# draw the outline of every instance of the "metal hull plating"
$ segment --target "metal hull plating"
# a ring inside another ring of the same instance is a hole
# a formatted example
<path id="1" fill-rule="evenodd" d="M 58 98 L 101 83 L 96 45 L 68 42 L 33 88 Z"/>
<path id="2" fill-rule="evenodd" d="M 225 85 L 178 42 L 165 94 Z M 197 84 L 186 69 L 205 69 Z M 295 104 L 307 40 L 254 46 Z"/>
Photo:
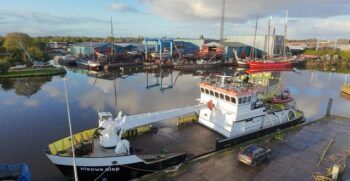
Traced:
<path id="1" fill-rule="evenodd" d="M 105 181 L 112 180 L 128 180 L 140 177 L 144 175 L 152 173 L 159 172 L 170 167 L 176 166 L 186 161 L 187 154 L 180 154 L 180 155 L 168 158 L 153 162 L 139 162 L 124 164 L 117 164 L 113 165 L 112 163 L 108 165 L 90 166 L 94 164 L 93 160 L 99 158 L 92 158 L 88 166 L 82 165 L 77 165 L 78 176 L 80 180 L 101 180 Z M 63 173 L 67 180 L 73 180 L 74 176 L 73 172 L 73 168 L 71 164 L 62 165 L 60 164 L 55 164 L 56 167 Z"/>
<path id="2" fill-rule="evenodd" d="M 257 138 L 265 135 L 270 134 L 274 132 L 278 129 L 284 129 L 301 123 L 304 122 L 304 118 L 302 117 L 291 121 L 287 122 L 277 125 L 254 132 L 244 135 L 237 137 L 229 138 L 221 140 L 218 140 L 216 144 L 216 150 L 219 150 L 224 149 L 228 147 L 236 145 L 243 142 Z"/>

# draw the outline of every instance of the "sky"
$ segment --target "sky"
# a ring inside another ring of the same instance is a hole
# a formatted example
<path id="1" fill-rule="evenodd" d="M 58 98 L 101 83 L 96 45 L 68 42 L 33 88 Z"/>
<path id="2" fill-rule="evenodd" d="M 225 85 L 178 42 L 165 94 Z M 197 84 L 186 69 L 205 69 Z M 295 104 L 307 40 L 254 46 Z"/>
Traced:
<path id="1" fill-rule="evenodd" d="M 0 0 L 0 35 L 5 35 L 10 32 L 23 32 L 33 36 L 79 36 L 102 37 L 110 36 L 110 19 L 113 18 L 114 36 L 119 37 L 139 36 L 150 37 L 170 37 L 197 38 L 202 35 L 207 38 L 220 38 L 220 20 L 223 0 L 73 0 Z M 258 29 L 258 35 L 264 35 L 268 33 L 268 21 L 271 17 L 272 29 L 276 28 L 276 34 L 284 34 L 285 13 L 288 9 L 288 27 L 287 38 L 292 39 L 318 38 L 323 39 L 350 38 L 350 0 L 226 0 L 224 36 L 241 35 L 253 35 L 256 17 L 259 16 Z"/>

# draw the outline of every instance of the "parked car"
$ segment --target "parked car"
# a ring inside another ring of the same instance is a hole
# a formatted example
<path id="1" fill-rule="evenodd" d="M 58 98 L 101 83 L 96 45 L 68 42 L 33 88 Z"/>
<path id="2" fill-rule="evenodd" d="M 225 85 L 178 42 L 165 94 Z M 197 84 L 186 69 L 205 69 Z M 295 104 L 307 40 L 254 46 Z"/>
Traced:
<path id="1" fill-rule="evenodd" d="M 251 144 L 243 148 L 244 149 L 240 151 L 238 155 L 238 161 L 251 166 L 254 167 L 259 164 L 265 161 L 269 158 L 270 158 L 271 153 L 271 149 L 268 149 L 261 146 L 255 144 Z"/>

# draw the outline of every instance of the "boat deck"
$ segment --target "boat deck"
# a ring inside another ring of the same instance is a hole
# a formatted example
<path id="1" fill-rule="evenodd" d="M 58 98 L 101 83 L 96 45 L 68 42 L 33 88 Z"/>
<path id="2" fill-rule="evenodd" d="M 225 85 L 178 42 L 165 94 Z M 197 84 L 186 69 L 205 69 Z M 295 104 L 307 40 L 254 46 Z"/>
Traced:
<path id="1" fill-rule="evenodd" d="M 158 133 L 148 133 L 140 136 L 132 137 L 128 138 L 133 149 L 135 154 L 140 155 L 154 154 L 158 154 L 165 151 L 170 153 L 181 152 L 186 152 L 195 156 L 199 155 L 215 150 L 216 140 L 224 138 L 223 136 L 203 126 L 198 123 L 194 123 L 183 125 L 179 127 L 176 125 L 177 121 L 178 120 L 174 119 L 153 126 L 158 128 Z"/>
<path id="2" fill-rule="evenodd" d="M 168 121 L 152 125 L 158 129 L 157 133 L 147 133 L 140 135 L 126 138 L 130 143 L 133 150 L 133 154 L 140 155 L 151 155 L 165 153 L 180 153 L 185 152 L 194 156 L 196 156 L 210 152 L 215 150 L 216 140 L 224 138 L 223 136 L 203 126 L 198 123 L 192 123 L 184 125 L 178 127 L 176 118 Z M 114 148 L 110 149 L 103 148 L 99 143 L 98 139 L 94 138 L 94 147 L 93 151 L 82 157 L 101 157 L 116 156 Z M 71 151 L 67 149 L 67 154 L 70 155 Z"/>

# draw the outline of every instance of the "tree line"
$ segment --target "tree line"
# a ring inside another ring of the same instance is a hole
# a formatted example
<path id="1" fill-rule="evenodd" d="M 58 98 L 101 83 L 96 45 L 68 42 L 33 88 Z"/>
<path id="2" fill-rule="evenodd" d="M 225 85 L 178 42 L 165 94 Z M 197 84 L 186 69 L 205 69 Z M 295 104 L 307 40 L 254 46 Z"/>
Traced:
<path id="1" fill-rule="evenodd" d="M 108 37 L 104 38 L 98 37 L 85 37 L 63 36 L 44 36 L 32 37 L 25 33 L 17 32 L 12 32 L 4 36 L 0 36 L 0 64 L 5 64 L 8 66 L 19 64 L 30 64 L 31 61 L 28 59 L 20 45 L 20 42 L 26 50 L 30 55 L 32 59 L 39 61 L 46 61 L 50 59 L 50 58 L 47 52 L 48 50 L 47 44 L 51 42 L 68 42 L 72 43 L 89 42 L 127 42 L 131 43 L 142 42 L 143 38 L 142 36 L 134 37 L 124 37 L 116 38 Z"/>

